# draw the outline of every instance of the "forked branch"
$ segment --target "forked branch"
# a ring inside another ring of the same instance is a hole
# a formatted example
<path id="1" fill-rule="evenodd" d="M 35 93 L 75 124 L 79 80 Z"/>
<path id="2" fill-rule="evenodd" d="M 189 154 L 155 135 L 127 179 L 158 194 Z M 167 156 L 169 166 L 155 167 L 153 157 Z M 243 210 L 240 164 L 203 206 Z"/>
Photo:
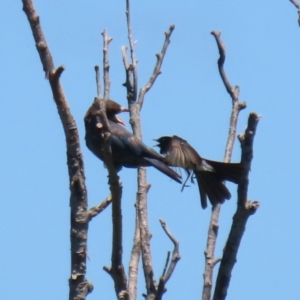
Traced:
<path id="1" fill-rule="evenodd" d="M 179 243 L 171 233 L 168 228 L 167 229 L 166 222 L 161 219 L 159 220 L 164 231 L 169 238 L 172 242 L 174 246 L 174 248 L 172 254 L 171 260 L 169 263 L 170 256 L 170 252 L 168 252 L 168 254 L 164 270 L 162 275 L 160 278 L 157 289 L 157 293 L 155 299 L 156 300 L 161 300 L 163 295 L 164 294 L 166 290 L 165 285 L 172 275 L 174 271 L 178 261 L 180 260 L 179 247 Z"/>
<path id="2" fill-rule="evenodd" d="M 242 157 L 241 162 L 247 166 L 245 177 L 238 187 L 238 203 L 236 212 L 233 218 L 233 222 L 231 228 L 225 247 L 217 278 L 213 300 L 224 300 L 226 297 L 228 288 L 230 283 L 231 275 L 236 260 L 237 254 L 246 226 L 247 221 L 250 216 L 255 213 L 259 206 L 258 201 L 251 202 L 248 200 L 247 195 L 249 181 L 248 176 L 253 156 L 253 144 L 257 126 L 260 118 L 260 116 L 255 113 L 250 113 L 248 120 L 248 125 L 244 134 L 238 136 L 242 150 Z"/>
<path id="3" fill-rule="evenodd" d="M 233 88 L 230 83 L 227 77 L 224 69 L 224 65 L 226 56 L 225 47 L 224 43 L 221 41 L 220 37 L 221 33 L 217 31 L 212 31 L 211 34 L 215 37 L 217 45 L 219 51 L 218 68 L 221 78 L 225 87 L 231 98 L 232 105 L 232 109 L 230 119 L 228 138 L 227 140 L 224 157 L 224 162 L 230 162 L 235 139 L 236 133 L 236 129 L 239 112 L 246 107 L 246 102 L 239 102 L 239 87 L 237 86 Z M 212 211 L 208 231 L 208 235 L 206 248 L 205 253 L 205 268 L 203 276 L 204 280 L 203 290 L 202 295 L 202 300 L 211 300 L 211 295 L 213 272 L 213 268 L 220 260 L 219 258 L 215 258 L 214 255 L 219 225 L 219 217 L 221 205 L 219 204 L 213 207 L 212 206 Z"/>
<path id="4" fill-rule="evenodd" d="M 152 264 L 152 259 L 150 245 L 150 236 L 148 224 L 147 197 L 147 193 L 150 187 L 146 179 L 146 170 L 142 167 L 138 167 L 138 186 L 136 208 L 137 215 L 136 219 L 135 230 L 134 243 L 131 254 L 129 274 L 129 289 L 130 297 L 135 298 L 136 275 L 137 265 L 139 258 L 138 252 L 141 250 L 144 275 L 146 283 L 147 294 L 145 299 L 154 299 L 157 292 L 157 287 L 155 282 Z M 127 58 L 126 47 L 122 46 L 122 54 L 126 77 L 125 83 L 123 84 L 127 90 L 127 96 L 130 113 L 130 122 L 132 126 L 133 132 L 136 137 L 141 140 L 142 136 L 140 120 L 140 113 L 146 92 L 151 88 L 156 78 L 161 72 L 161 67 L 163 59 L 170 41 L 170 36 L 175 26 L 171 26 L 169 30 L 166 34 L 166 38 L 161 53 L 157 54 L 157 62 L 153 72 L 147 84 L 141 88 L 137 100 L 137 92 L 138 88 L 137 83 L 137 60 L 135 55 L 132 28 L 131 24 L 130 1 L 126 0 L 126 9 L 127 27 L 131 62 L 129 63 Z"/>

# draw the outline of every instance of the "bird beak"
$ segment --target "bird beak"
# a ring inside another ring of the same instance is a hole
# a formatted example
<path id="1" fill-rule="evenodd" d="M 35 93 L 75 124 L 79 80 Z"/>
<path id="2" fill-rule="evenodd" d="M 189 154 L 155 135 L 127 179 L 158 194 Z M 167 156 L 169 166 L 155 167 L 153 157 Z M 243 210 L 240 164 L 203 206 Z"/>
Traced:
<path id="1" fill-rule="evenodd" d="M 124 107 L 120 107 L 120 112 L 129 112 L 129 109 Z"/>
<path id="2" fill-rule="evenodd" d="M 153 139 L 153 141 L 157 142 L 158 140 L 157 139 Z M 159 144 L 155 145 L 153 146 L 156 147 L 159 145 Z"/>
<path id="3" fill-rule="evenodd" d="M 114 118 L 113 121 L 117 123 L 122 124 L 125 128 L 126 126 L 123 120 L 119 117 L 115 115 L 114 114 Z"/>

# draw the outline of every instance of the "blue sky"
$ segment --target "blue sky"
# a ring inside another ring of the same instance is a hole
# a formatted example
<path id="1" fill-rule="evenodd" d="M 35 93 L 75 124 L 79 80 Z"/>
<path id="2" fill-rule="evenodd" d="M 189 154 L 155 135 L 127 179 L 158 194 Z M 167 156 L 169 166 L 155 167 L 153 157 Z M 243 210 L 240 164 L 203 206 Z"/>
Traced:
<path id="1" fill-rule="evenodd" d="M 161 48 L 164 38 L 164 32 L 171 23 L 176 25 L 162 69 L 162 73 L 146 97 L 142 112 L 143 140 L 149 145 L 155 145 L 152 139 L 164 135 L 176 134 L 185 138 L 205 157 L 222 161 L 227 137 L 231 101 L 218 74 L 217 65 L 218 51 L 211 30 L 220 30 L 227 49 L 225 68 L 231 84 L 241 86 L 240 100 L 246 100 L 249 106 L 239 115 L 238 133 L 245 129 L 249 112 L 254 111 L 262 115 L 254 142 L 254 157 L 250 176 L 249 199 L 260 201 L 260 209 L 249 219 L 232 276 L 228 296 L 229 300 L 278 299 L 300 299 L 298 284 L 300 243 L 298 237 L 300 225 L 299 213 L 300 209 L 299 189 L 300 169 L 299 115 L 300 43 L 296 8 L 288 1 L 244 1 L 242 5 L 237 1 L 143 1 L 131 0 L 132 22 L 138 62 L 139 86 L 145 84 L 151 74 L 155 61 L 155 55 Z M 1 290 L 3 299 L 66 299 L 68 295 L 68 282 L 70 266 L 69 249 L 69 195 L 64 136 L 48 83 L 45 79 L 29 26 L 20 1 L 1 1 L 0 6 L 1 45 L 0 50 L 2 72 L 0 88 L 2 108 L 0 112 L 1 155 L 0 160 L 2 172 L 0 221 L 2 248 L 1 262 L 2 270 Z M 56 66 L 63 64 L 66 68 L 61 79 L 68 102 L 79 129 L 84 160 L 89 206 L 93 206 L 108 195 L 106 171 L 103 166 L 85 147 L 83 117 L 96 92 L 93 66 L 102 63 L 102 37 L 100 33 L 105 27 L 113 40 L 110 45 L 110 58 L 111 98 L 126 105 L 126 92 L 122 84 L 125 79 L 120 47 L 128 44 L 125 22 L 125 1 L 54 1 L 36 0 L 34 4 L 41 18 L 42 26 Z M 180 242 L 181 258 L 168 284 L 164 299 L 199 299 L 202 288 L 202 275 L 204 268 L 204 253 L 210 209 L 201 210 L 197 186 L 188 187 L 181 194 L 179 185 L 151 168 L 147 174 L 152 186 L 148 195 L 150 231 L 153 235 L 151 242 L 155 275 L 158 279 L 163 269 L 167 251 L 172 250 L 172 245 L 161 229 L 158 219 L 163 217 L 171 231 Z M 94 285 L 94 290 L 87 299 L 115 299 L 112 279 L 101 269 L 105 265 L 110 265 L 111 237 L 111 212 L 109 208 L 91 222 L 89 230 L 87 277 Z M 127 270 L 133 235 L 136 182 L 134 170 L 121 170 L 120 175 L 123 185 L 124 251 L 124 265 Z M 228 184 L 233 198 L 222 206 L 216 256 L 221 255 L 236 207 L 236 186 Z M 236 141 L 232 161 L 240 160 L 240 146 Z M 138 286 L 139 300 L 146 287 L 141 275 Z"/>

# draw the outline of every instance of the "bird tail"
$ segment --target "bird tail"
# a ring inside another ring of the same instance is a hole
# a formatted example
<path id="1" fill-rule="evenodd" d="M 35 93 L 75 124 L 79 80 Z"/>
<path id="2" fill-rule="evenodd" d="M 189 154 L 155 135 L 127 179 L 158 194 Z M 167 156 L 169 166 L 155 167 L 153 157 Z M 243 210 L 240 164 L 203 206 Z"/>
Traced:
<path id="1" fill-rule="evenodd" d="M 215 172 L 203 171 L 194 171 L 195 176 L 197 180 L 200 195 L 201 205 L 204 210 L 207 206 L 207 196 L 214 207 L 216 204 L 223 203 L 226 199 L 230 199 L 231 195 L 228 189 L 227 188 L 220 179 Z"/>
<path id="2" fill-rule="evenodd" d="M 204 159 L 209 165 L 213 167 L 215 175 L 222 181 L 229 181 L 238 184 L 241 182 L 244 177 L 245 167 L 245 165 L 241 163 L 228 163 L 213 161 L 205 159 Z"/>
<path id="3" fill-rule="evenodd" d="M 160 161 L 159 160 L 146 157 L 143 158 L 148 161 L 150 165 L 154 167 L 172 179 L 181 184 L 181 176 L 173 170 L 167 166 L 164 162 Z"/>

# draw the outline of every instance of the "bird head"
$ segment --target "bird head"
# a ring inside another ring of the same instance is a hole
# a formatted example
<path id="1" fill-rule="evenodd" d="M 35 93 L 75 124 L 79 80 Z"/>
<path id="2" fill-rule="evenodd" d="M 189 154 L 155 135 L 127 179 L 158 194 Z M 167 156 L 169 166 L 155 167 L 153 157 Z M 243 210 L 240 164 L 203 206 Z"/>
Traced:
<path id="1" fill-rule="evenodd" d="M 122 112 L 129 112 L 128 108 L 123 107 L 119 104 L 116 102 L 112 100 L 109 100 L 105 101 L 105 106 L 107 118 L 112 121 L 124 125 L 122 126 L 126 126 L 123 120 L 115 114 L 118 114 Z M 95 100 L 98 98 L 96 98 L 86 113 L 84 119 L 86 121 L 91 118 L 99 116 L 100 114 L 101 109 L 100 108 L 100 104 L 98 100 Z"/>
<path id="2" fill-rule="evenodd" d="M 167 154 L 172 142 L 172 137 L 168 136 L 163 136 L 157 139 L 155 139 L 153 140 L 159 143 L 156 145 L 155 146 L 160 148 L 160 154 Z"/>

